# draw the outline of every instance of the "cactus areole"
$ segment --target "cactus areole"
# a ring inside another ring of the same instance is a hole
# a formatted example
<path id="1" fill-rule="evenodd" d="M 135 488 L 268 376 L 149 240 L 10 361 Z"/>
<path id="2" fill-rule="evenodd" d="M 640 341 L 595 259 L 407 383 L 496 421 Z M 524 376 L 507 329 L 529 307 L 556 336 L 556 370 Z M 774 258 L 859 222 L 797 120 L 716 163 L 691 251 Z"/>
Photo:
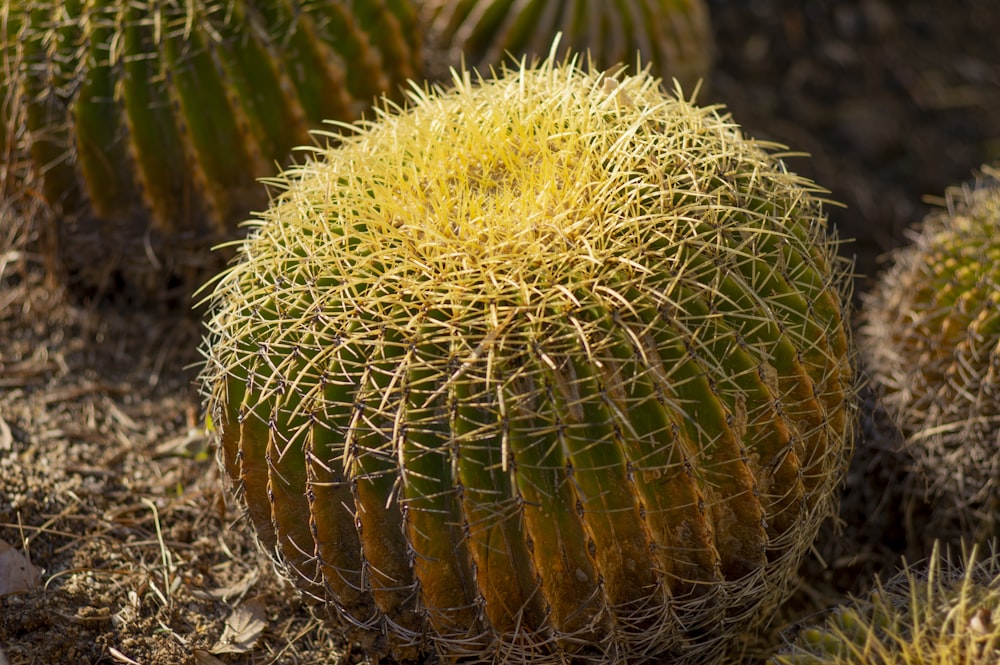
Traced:
<path id="1" fill-rule="evenodd" d="M 307 593 L 325 600 L 366 648 L 404 659 L 425 652 L 485 662 L 635 662 L 671 656 L 678 663 L 707 661 L 778 600 L 831 505 L 852 445 L 855 379 L 845 316 L 846 266 L 836 256 L 816 186 L 790 173 L 765 145 L 744 139 L 728 117 L 665 93 L 651 76 L 591 73 L 554 58 L 486 81 L 458 72 L 452 90 L 415 90 L 407 110 L 389 108 L 334 149 L 321 149 L 272 183 L 280 190 L 240 249 L 241 257 L 214 285 L 203 377 L 208 409 L 225 464 L 264 546 Z"/>

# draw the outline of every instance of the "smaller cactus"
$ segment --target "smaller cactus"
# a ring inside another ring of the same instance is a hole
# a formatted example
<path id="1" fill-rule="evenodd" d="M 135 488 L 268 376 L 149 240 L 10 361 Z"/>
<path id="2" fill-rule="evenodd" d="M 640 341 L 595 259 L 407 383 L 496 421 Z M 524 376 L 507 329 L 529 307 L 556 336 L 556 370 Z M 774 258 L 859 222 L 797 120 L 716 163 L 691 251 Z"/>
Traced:
<path id="1" fill-rule="evenodd" d="M 769 665 L 983 665 L 1000 662 L 1000 558 L 994 548 L 981 560 L 975 548 L 957 564 L 935 547 L 929 562 L 922 568 L 907 567 L 886 584 L 878 584 L 870 596 L 833 610 L 821 624 L 803 629 L 785 650 L 768 661 Z"/>
<path id="2" fill-rule="evenodd" d="M 708 9 L 704 0 L 645 0 L 627 3 L 592 0 L 421 0 L 421 10 L 426 27 L 428 46 L 428 72 L 432 79 L 446 76 L 448 67 L 458 65 L 463 58 L 467 64 L 485 72 L 510 57 L 545 55 L 555 34 L 562 33 L 566 50 L 590 54 L 596 67 L 605 69 L 619 65 L 635 66 L 638 53 L 642 65 L 650 64 L 654 74 L 668 79 L 675 77 L 684 89 L 692 89 L 710 73 L 713 45 Z"/>
<path id="3" fill-rule="evenodd" d="M 946 210 L 930 215 L 911 244 L 895 252 L 892 265 L 865 300 L 865 322 L 861 331 L 862 347 L 873 382 L 881 388 L 886 409 L 905 433 L 908 448 L 931 483 L 942 525 L 951 523 L 967 529 L 977 524 L 980 538 L 995 531 L 994 505 L 998 499 L 1000 431 L 1000 171 L 986 166 L 975 185 L 948 191 Z"/>

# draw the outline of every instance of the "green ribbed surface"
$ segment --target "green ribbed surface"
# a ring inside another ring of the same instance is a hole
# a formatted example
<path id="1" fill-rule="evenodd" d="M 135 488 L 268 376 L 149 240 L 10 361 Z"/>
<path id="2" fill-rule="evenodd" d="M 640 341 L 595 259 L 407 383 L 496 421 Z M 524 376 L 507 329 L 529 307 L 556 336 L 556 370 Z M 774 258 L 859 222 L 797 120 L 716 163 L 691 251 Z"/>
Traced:
<path id="1" fill-rule="evenodd" d="M 738 632 L 766 618 L 831 507 L 851 449 L 855 398 L 851 348 L 844 313 L 847 271 L 826 228 L 819 189 L 789 172 L 765 145 L 746 140 L 725 115 L 663 95 L 650 76 L 606 78 L 550 63 L 478 86 L 414 96 L 411 111 L 387 116 L 281 178 L 282 191 L 241 248 L 241 260 L 214 284 L 203 381 L 226 470 L 245 500 L 262 542 L 306 590 L 326 600 L 369 648 L 406 658 L 420 651 L 523 662 L 711 661 Z"/>
<path id="2" fill-rule="evenodd" d="M 477 68 L 486 76 L 492 66 L 513 65 L 513 59 L 544 57 L 556 33 L 562 33 L 562 47 L 580 53 L 589 52 L 596 68 L 603 69 L 626 64 L 634 74 L 638 56 L 643 67 L 650 66 L 654 75 L 666 79 L 666 88 L 672 88 L 671 79 L 676 78 L 686 92 L 691 92 L 699 81 L 710 77 L 714 45 L 707 4 L 702 0 L 417 0 L 428 38 L 428 66 L 433 77 L 448 77 L 448 68 L 464 65 Z"/>
<path id="3" fill-rule="evenodd" d="M 416 9 L 406 2 L 374 0 L 362 3 L 339 0 L 172 0 L 36 2 L 16 1 L 4 5 L 3 14 L 7 27 L 1 55 L 8 70 L 0 96 L 6 97 L 5 121 L 22 112 L 24 122 L 17 137 L 0 134 L 5 151 L 17 150 L 30 155 L 31 169 L 41 178 L 43 195 L 55 209 L 61 246 L 60 261 L 90 284 L 111 278 L 109 263 L 118 263 L 125 280 L 157 297 L 167 280 L 209 263 L 208 250 L 214 242 L 235 237 L 238 223 L 267 204 L 266 190 L 258 182 L 289 163 L 292 148 L 311 142 L 308 133 L 326 120 L 354 121 L 383 94 L 398 96 L 401 87 L 421 70 Z"/>

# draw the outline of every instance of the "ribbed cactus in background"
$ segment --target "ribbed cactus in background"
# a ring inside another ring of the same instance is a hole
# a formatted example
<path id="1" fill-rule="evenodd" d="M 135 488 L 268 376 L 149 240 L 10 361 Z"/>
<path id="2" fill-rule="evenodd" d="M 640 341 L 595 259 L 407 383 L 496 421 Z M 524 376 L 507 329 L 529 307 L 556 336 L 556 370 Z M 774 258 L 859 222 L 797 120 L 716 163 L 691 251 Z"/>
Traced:
<path id="1" fill-rule="evenodd" d="M 59 259 L 88 282 L 106 280 L 117 267 L 127 280 L 158 293 L 172 274 L 183 277 L 189 267 L 205 266 L 212 242 L 234 236 L 239 222 L 268 202 L 259 178 L 276 174 L 278 164 L 287 165 L 292 148 L 309 142 L 308 130 L 327 120 L 353 121 L 384 93 L 394 94 L 421 69 L 416 10 L 408 0 L 163 0 L 64 2 L 16 0 L 4 3 L 2 47 L 3 154 L 24 153 L 41 179 L 44 196 L 55 209 L 61 248 Z M 170 269 L 160 274 L 150 274 L 163 262 Z M 9 121 L 17 115 L 24 120 L 20 127 Z"/>
<path id="2" fill-rule="evenodd" d="M 788 648 L 768 661 L 769 665 L 992 665 L 1000 661 L 1000 558 L 993 550 L 983 559 L 974 551 L 957 564 L 936 550 L 924 567 L 908 567 L 886 584 L 877 586 L 870 596 L 836 609 L 820 624 L 802 629 Z"/>
<path id="3" fill-rule="evenodd" d="M 9 252 L 24 250 L 38 229 L 34 220 L 41 219 L 46 211 L 38 196 L 31 193 L 37 188 L 37 178 L 32 174 L 27 157 L 18 147 L 20 141 L 18 134 L 24 126 L 24 109 L 15 93 L 6 83 L 20 66 L 18 55 L 3 48 L 0 52 L 0 257 L 14 256 Z M 6 40 L 9 5 L 0 6 L 0 40 Z M 0 259 L 0 280 L 7 276 L 8 264 Z"/>
<path id="4" fill-rule="evenodd" d="M 638 53 L 642 66 L 650 65 L 654 75 L 670 80 L 675 77 L 685 90 L 693 90 L 698 81 L 708 77 L 713 59 L 713 40 L 706 0 L 640 0 L 636 2 L 611 2 L 592 0 L 418 0 L 428 39 L 427 63 L 431 77 L 447 76 L 448 67 L 457 67 L 462 62 L 483 72 L 520 56 L 544 56 L 557 33 L 562 33 L 565 47 L 581 53 L 589 51 L 596 67 L 604 69 L 625 64 L 634 72 Z"/>
<path id="5" fill-rule="evenodd" d="M 367 648 L 405 657 L 422 650 L 492 662 L 700 662 L 716 657 L 732 635 L 768 616 L 831 507 L 852 445 L 855 386 L 845 307 L 847 266 L 837 257 L 816 185 L 788 172 L 769 146 L 746 139 L 725 114 L 665 95 L 653 77 L 592 74 L 551 56 L 540 67 L 512 71 L 477 86 L 465 72 L 452 90 L 415 93 L 408 111 L 383 113 L 335 149 L 323 149 L 279 178 L 282 189 L 213 289 L 203 380 L 224 463 L 263 543 L 307 593 L 326 599 Z"/>
<path id="6" fill-rule="evenodd" d="M 874 383 L 882 389 L 886 409 L 898 422 L 921 471 L 933 482 L 932 491 L 944 524 L 965 527 L 968 537 L 995 534 L 1000 493 L 1000 292 L 1000 171 L 986 166 L 976 185 L 949 190 L 947 209 L 929 216 L 911 244 L 894 252 L 891 263 L 864 303 L 863 350 Z"/>

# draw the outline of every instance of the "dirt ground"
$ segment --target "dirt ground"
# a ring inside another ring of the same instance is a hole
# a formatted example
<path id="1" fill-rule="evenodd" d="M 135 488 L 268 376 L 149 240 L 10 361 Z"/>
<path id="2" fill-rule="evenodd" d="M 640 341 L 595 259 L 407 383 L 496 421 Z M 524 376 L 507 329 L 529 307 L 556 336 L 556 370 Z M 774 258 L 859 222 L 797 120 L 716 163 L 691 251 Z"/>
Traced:
<path id="1" fill-rule="evenodd" d="M 196 380 L 200 328 L 185 311 L 144 309 L 120 302 L 83 302 L 51 280 L 25 221 L 0 216 L 0 665 L 117 663 L 150 665 L 329 664 L 362 660 L 273 570 L 258 551 L 239 512 L 227 495 L 202 425 Z M 725 103 L 751 136 L 780 142 L 812 155 L 789 160 L 792 168 L 819 181 L 845 207 L 831 209 L 831 218 L 858 264 L 857 294 L 864 293 L 884 251 L 906 241 L 905 230 L 920 219 L 947 186 L 967 180 L 979 164 L 1000 159 L 1000 4 L 993 0 L 812 0 L 711 0 L 717 44 L 716 70 L 702 101 Z M 841 532 L 828 525 L 801 572 L 802 584 L 768 633 L 746 647 L 780 646 L 780 630 L 871 584 L 872 574 L 894 572 L 903 557 L 924 557 L 930 545 L 918 525 L 926 508 L 901 489 L 920 486 L 907 472 L 905 459 L 894 453 L 892 431 L 866 407 L 857 457 L 844 492 Z M 759 661 L 759 652 L 732 658 L 733 663 Z"/>

